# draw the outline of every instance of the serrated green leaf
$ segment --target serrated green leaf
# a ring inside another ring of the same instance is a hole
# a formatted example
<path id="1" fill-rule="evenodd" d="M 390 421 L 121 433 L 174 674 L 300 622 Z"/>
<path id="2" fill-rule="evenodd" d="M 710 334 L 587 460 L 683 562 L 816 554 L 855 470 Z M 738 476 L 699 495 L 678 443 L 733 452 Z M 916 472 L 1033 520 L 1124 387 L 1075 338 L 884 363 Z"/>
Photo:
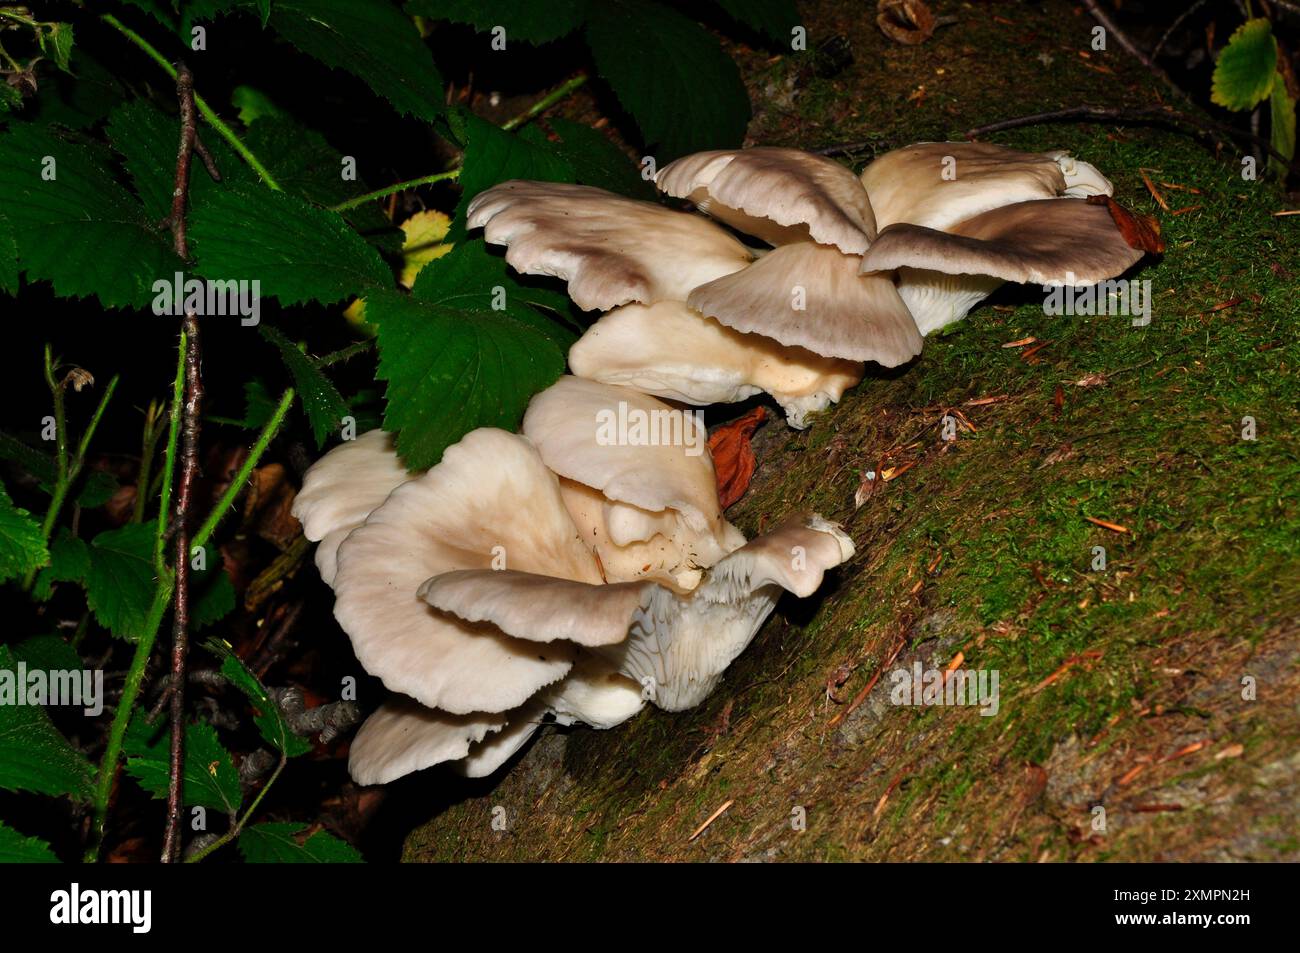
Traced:
<path id="1" fill-rule="evenodd" d="M 16 703 L 16 693 L 27 686 L 17 686 L 17 660 L 9 647 L 0 645 L 0 789 L 29 791 L 49 795 L 67 794 L 79 799 L 89 797 L 93 768 L 84 756 L 74 748 L 54 726 L 43 707 Z"/>
<path id="2" fill-rule="evenodd" d="M 92 540 L 88 550 L 89 565 L 84 577 L 88 605 L 99 623 L 119 638 L 135 641 L 145 634 L 147 620 L 155 592 L 156 580 L 152 561 L 156 524 L 152 520 L 146 523 L 130 524 L 101 533 Z"/>
<path id="3" fill-rule="evenodd" d="M 264 189 L 236 188 L 220 191 L 191 215 L 189 234 L 201 275 L 214 280 L 260 280 L 262 293 L 288 305 L 314 301 L 328 304 L 369 291 L 393 286 L 392 274 L 378 254 L 335 213 L 311 205 L 293 196 Z"/>
<path id="4" fill-rule="evenodd" d="M 74 42 L 74 33 L 72 24 L 57 22 L 49 23 L 49 29 L 41 32 L 39 41 L 42 50 L 56 65 L 61 70 L 69 73 L 69 62 Z"/>
<path id="5" fill-rule="evenodd" d="M 345 842 L 324 831 L 317 831 L 300 844 L 298 836 L 309 828 L 306 824 L 291 822 L 269 822 L 251 826 L 243 831 L 238 840 L 240 852 L 248 863 L 362 863 L 363 859 L 357 851 Z"/>
<path id="6" fill-rule="evenodd" d="M 215 547 L 205 547 L 207 556 L 213 560 L 203 571 L 192 571 L 190 577 L 191 602 L 189 614 L 190 624 L 194 631 L 202 630 L 220 620 L 233 611 L 236 605 L 236 594 L 229 574 L 225 570 L 223 560 Z"/>
<path id="7" fill-rule="evenodd" d="M 548 0 L 544 4 L 531 0 L 502 0 L 489 4 L 476 0 L 412 0 L 405 6 L 408 13 L 433 19 L 470 25 L 480 32 L 488 32 L 498 26 L 504 27 L 507 51 L 511 41 L 538 44 L 547 43 L 572 32 L 583 22 L 587 4 L 582 0 Z"/>
<path id="8" fill-rule="evenodd" d="M 217 809 L 233 816 L 238 810 L 242 799 L 239 778 L 230 755 L 222 745 L 214 728 L 203 721 L 187 725 L 185 730 L 182 787 L 182 797 L 185 805 Z M 145 790 L 156 798 L 166 798 L 168 791 L 170 772 L 170 727 L 167 719 L 161 719 L 154 725 L 147 725 L 139 712 L 129 726 L 122 747 L 127 756 L 126 770 Z"/>
<path id="9" fill-rule="evenodd" d="M 20 262 L 31 280 L 50 280 L 57 295 L 68 297 L 96 296 L 104 306 L 147 308 L 153 297 L 151 289 L 155 279 L 168 278 L 181 267 L 163 234 L 144 209 L 110 174 L 111 161 L 106 150 L 60 137 L 49 130 L 23 124 L 0 135 L 0 194 L 4 194 L 4 210 L 15 236 Z"/>
<path id="10" fill-rule="evenodd" d="M 655 188 L 642 176 L 639 166 L 599 131 L 588 126 L 556 117 L 547 119 L 547 126 L 561 139 L 557 142 L 547 141 L 547 146 L 570 164 L 575 174 L 575 181 L 636 199 L 649 200 L 655 198 Z M 534 127 L 528 127 L 520 134 L 533 141 L 541 134 Z"/>
<path id="11" fill-rule="evenodd" d="M 27 837 L 0 821 L 0 864 L 61 863 L 50 848 L 49 844 L 35 837 Z"/>
<path id="12" fill-rule="evenodd" d="M 121 1 L 144 12 L 160 23 L 173 29 L 177 27 L 178 21 L 175 12 L 175 3 L 168 0 L 123 0 Z"/>
<path id="13" fill-rule="evenodd" d="M 13 503 L 4 487 L 0 484 L 0 582 L 24 575 L 50 563 L 50 555 L 40 526 L 28 511 L 18 507 Z"/>
<path id="14" fill-rule="evenodd" d="M 17 658 L 26 663 L 29 669 L 41 669 L 47 671 L 73 671 L 82 669 L 83 663 L 76 651 L 60 636 L 52 633 L 34 636 L 25 640 L 14 647 L 14 652 Z"/>
<path id="15" fill-rule="evenodd" d="M 1247 21 L 1235 31 L 1216 61 L 1212 82 L 1212 102 L 1232 110 L 1250 110 L 1272 92 L 1277 61 L 1277 51 L 1269 20 L 1261 17 Z"/>
<path id="16" fill-rule="evenodd" d="M 604 0 L 591 6 L 586 35 L 598 69 L 640 129 L 646 145 L 654 147 L 658 166 L 697 149 L 739 147 L 751 114 L 748 95 L 736 65 L 707 31 L 681 14 L 645 0 Z"/>
<path id="17" fill-rule="evenodd" d="M 378 327 L 380 362 L 377 376 L 387 382 L 384 428 L 397 433 L 397 449 L 410 469 L 424 469 L 437 463 L 445 449 L 473 428 L 488 426 L 515 429 L 531 396 L 556 380 L 565 365 L 563 352 L 551 339 L 516 318 L 488 309 L 464 310 L 388 293 L 367 299 L 367 315 Z M 441 260 L 431 263 L 425 270 L 435 269 Z"/>
<path id="18" fill-rule="evenodd" d="M 581 330 L 570 318 L 571 303 L 567 296 L 540 283 L 522 283 L 509 271 L 503 256 L 490 250 L 486 243 L 480 239 L 463 241 L 448 253 L 422 269 L 412 289 L 412 296 L 434 305 L 461 310 L 495 310 L 498 303 L 504 306 L 505 313 L 543 333 L 565 352 L 573 344 Z M 545 309 L 547 315 L 538 314 L 533 308 Z"/>
<path id="19" fill-rule="evenodd" d="M 38 573 L 33 590 L 34 597 L 39 601 L 47 601 L 52 593 L 53 584 L 57 582 L 70 582 L 83 583 L 90 567 L 90 555 L 89 548 L 85 542 L 63 530 L 56 537 L 50 547 L 51 560 L 49 565 Z"/>
<path id="20" fill-rule="evenodd" d="M 504 130 L 472 114 L 461 113 L 465 153 L 459 181 L 462 191 L 462 197 L 447 240 L 454 243 L 463 240 L 465 211 L 470 201 L 482 191 L 501 182 L 513 179 L 562 182 L 573 182 L 575 178 L 574 168 L 545 142 L 541 144 Z"/>
<path id="21" fill-rule="evenodd" d="M 717 4 L 734 20 L 757 31 L 776 43 L 787 44 L 791 41 L 793 28 L 800 22 L 793 0 L 716 0 Z"/>
<path id="22" fill-rule="evenodd" d="M 328 143 L 322 135 L 287 116 L 263 116 L 252 123 L 245 138 L 247 146 L 265 162 L 277 181 L 285 191 L 301 196 L 314 204 L 331 207 L 371 191 L 364 177 L 358 173 L 353 179 L 343 179 L 344 155 Z M 341 214 L 363 237 L 384 251 L 399 252 L 402 241 L 401 232 L 387 218 L 376 203 L 371 202 L 345 211 Z"/>
<path id="23" fill-rule="evenodd" d="M 208 648 L 223 659 L 220 669 L 221 674 L 247 697 L 255 711 L 254 723 L 265 740 L 287 757 L 294 757 L 312 750 L 309 742 L 293 733 L 278 703 L 272 699 L 263 684 L 225 644 L 217 640 L 210 640 L 207 644 Z"/>
<path id="24" fill-rule="evenodd" d="M 1294 158 L 1297 132 L 1296 123 L 1296 101 L 1288 93 L 1284 77 L 1279 72 L 1275 77 L 1274 87 L 1270 99 L 1270 141 L 1273 148 L 1290 162 Z M 1274 158 L 1270 158 L 1270 167 L 1280 178 L 1284 178 L 1288 168 Z"/>
<path id="25" fill-rule="evenodd" d="M 264 324 L 260 329 L 263 337 L 277 347 L 285 364 L 293 377 L 299 399 L 311 425 L 317 446 L 322 448 L 329 435 L 341 426 L 342 418 L 347 414 L 348 408 L 338 390 L 316 362 L 279 331 Z"/>
<path id="26" fill-rule="evenodd" d="M 116 77 L 96 59 L 87 54 L 84 46 L 78 49 L 76 56 L 76 76 L 61 71 L 42 79 L 34 101 L 29 104 L 24 116 L 35 124 L 47 125 L 55 123 L 74 129 L 85 128 L 98 122 L 108 115 L 109 111 L 123 100 L 125 93 Z"/>
<path id="27" fill-rule="evenodd" d="M 101 470 L 91 470 L 86 476 L 76 498 L 77 505 L 85 509 L 93 509 L 104 505 L 112 498 L 119 488 L 119 483 L 117 479 L 112 473 Z"/>
<path id="28" fill-rule="evenodd" d="M 175 178 L 175 150 L 159 149 L 159 142 L 168 142 L 179 135 L 179 119 L 167 115 L 147 101 L 134 100 L 113 110 L 105 130 L 113 149 L 121 156 L 136 192 L 151 219 L 160 221 L 170 214 Z M 217 136 L 212 143 L 205 142 L 223 179 L 221 184 L 214 182 L 200 161 L 192 164 L 187 202 L 189 211 L 200 207 L 218 191 L 236 185 L 257 185 L 257 175 Z"/>
<path id="29" fill-rule="evenodd" d="M 237 110 L 240 121 L 247 126 L 262 118 L 282 118 L 286 115 L 265 92 L 255 87 L 240 84 L 231 92 L 231 105 Z"/>
<path id="30" fill-rule="evenodd" d="M 430 52 L 424 44 L 413 22 L 388 0 L 277 0 L 270 13 L 269 26 L 299 50 L 332 68 L 343 69 L 365 81 L 375 93 L 389 101 L 398 112 L 431 121 L 441 113 L 444 101 L 443 84 Z"/>

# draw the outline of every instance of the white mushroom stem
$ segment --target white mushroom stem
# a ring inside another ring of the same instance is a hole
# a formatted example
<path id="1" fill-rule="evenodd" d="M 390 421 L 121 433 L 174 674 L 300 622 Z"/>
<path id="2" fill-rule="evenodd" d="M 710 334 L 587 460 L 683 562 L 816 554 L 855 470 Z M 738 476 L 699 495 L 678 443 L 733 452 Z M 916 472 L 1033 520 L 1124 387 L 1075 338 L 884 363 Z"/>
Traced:
<path id="1" fill-rule="evenodd" d="M 656 396 L 698 405 L 742 401 L 760 392 L 769 392 L 785 410 L 792 426 L 801 429 L 808 425 L 810 415 L 839 400 L 845 390 L 862 380 L 862 363 L 820 356 L 804 348 L 788 346 L 764 335 L 743 333 L 726 327 L 679 302 L 661 302 L 652 306 L 626 305 L 600 318 L 569 351 L 569 365 L 576 376 L 627 387 Z"/>
<path id="2" fill-rule="evenodd" d="M 684 596 L 649 581 L 595 586 L 518 572 L 458 571 L 431 578 L 420 588 L 420 596 L 432 606 L 470 622 L 489 622 L 514 637 L 541 642 L 572 641 L 592 650 L 645 689 L 655 706 L 674 711 L 692 707 L 708 696 L 729 664 L 744 650 L 775 605 L 783 589 L 805 597 L 817 589 L 826 570 L 847 560 L 855 552 L 851 540 L 836 526 L 816 516 L 794 517 L 773 532 L 748 543 L 712 567 L 696 590 Z"/>

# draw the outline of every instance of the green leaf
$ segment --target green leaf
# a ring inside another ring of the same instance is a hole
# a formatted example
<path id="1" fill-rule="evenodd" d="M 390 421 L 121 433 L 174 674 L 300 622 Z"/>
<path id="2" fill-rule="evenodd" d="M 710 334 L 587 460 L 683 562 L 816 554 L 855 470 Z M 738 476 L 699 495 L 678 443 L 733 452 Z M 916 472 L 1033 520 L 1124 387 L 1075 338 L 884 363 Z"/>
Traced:
<path id="1" fill-rule="evenodd" d="M 317 831 L 300 844 L 298 836 L 309 828 L 306 824 L 291 822 L 270 822 L 251 826 L 243 831 L 238 840 L 238 847 L 248 863 L 364 863 L 361 855 L 347 843 L 323 831 Z"/>
<path id="2" fill-rule="evenodd" d="M 788 44 L 792 38 L 792 30 L 800 21 L 793 0 L 717 0 L 718 5 L 734 20 L 757 31 L 777 43 Z"/>
<path id="3" fill-rule="evenodd" d="M 99 122 L 124 99 L 125 92 L 115 75 L 96 59 L 88 55 L 84 46 L 78 49 L 76 57 L 76 76 L 61 71 L 42 79 L 33 103 L 29 104 L 26 115 L 33 123 L 47 125 L 56 123 L 69 128 L 84 128 Z"/>
<path id="4" fill-rule="evenodd" d="M 216 809 L 233 816 L 238 811 L 242 798 L 239 780 L 232 758 L 220 742 L 214 727 L 202 721 L 185 726 L 182 796 L 185 805 Z M 153 726 L 146 724 L 142 714 L 137 713 L 127 730 L 123 748 L 127 755 L 126 770 L 148 792 L 156 798 L 165 798 L 168 792 L 170 769 L 170 727 L 166 719 L 161 719 Z"/>
<path id="5" fill-rule="evenodd" d="M 421 270 L 412 291 L 414 297 L 439 306 L 470 311 L 492 309 L 501 298 L 496 289 L 502 290 L 505 313 L 543 333 L 566 353 L 581 331 L 570 319 L 571 302 L 564 294 L 539 284 L 523 284 L 509 271 L 503 255 L 493 253 L 483 240 L 462 241 L 449 253 Z M 539 314 L 533 308 L 545 309 L 550 315 Z"/>
<path id="6" fill-rule="evenodd" d="M 641 174 L 639 166 L 600 131 L 585 125 L 556 117 L 547 119 L 547 126 L 561 138 L 559 142 L 546 142 L 547 146 L 572 166 L 577 182 L 638 199 L 650 200 L 655 197 L 655 189 Z M 531 125 L 520 134 L 534 142 L 541 134 Z"/>
<path id="7" fill-rule="evenodd" d="M 375 93 L 388 100 L 399 113 L 431 121 L 441 113 L 444 99 L 442 81 L 432 57 L 412 21 L 387 0 L 277 0 L 271 11 L 269 25 L 293 46 L 328 66 L 345 70 L 365 81 Z"/>
<path id="8" fill-rule="evenodd" d="M 475 196 L 489 187 L 511 179 L 523 179 L 539 181 L 573 182 L 575 178 L 573 167 L 546 143 L 539 144 L 502 129 L 472 114 L 461 113 L 465 151 L 462 169 L 459 179 L 462 197 L 447 240 L 458 243 L 465 234 L 464 224 L 465 210 Z"/>
<path id="9" fill-rule="evenodd" d="M 330 207 L 371 191 L 363 176 L 347 181 L 342 176 L 344 155 L 332 146 L 316 131 L 287 116 L 264 116 L 251 123 L 244 140 L 252 152 L 261 157 L 284 190 L 302 197 L 315 204 Z M 342 213 L 343 217 L 366 239 L 384 250 L 399 253 L 402 245 L 402 233 L 387 218 L 377 203 L 370 202 Z"/>
<path id="10" fill-rule="evenodd" d="M 0 431 L 0 458 L 17 464 L 30 475 L 40 482 L 47 493 L 51 493 L 56 479 L 56 466 L 52 456 L 36 449 L 7 433 Z"/>
<path id="11" fill-rule="evenodd" d="M 110 472 L 101 470 L 91 470 L 87 474 L 77 495 L 76 499 L 77 505 L 84 509 L 93 509 L 104 505 L 112 498 L 119 488 L 119 483 L 116 477 Z"/>
<path id="12" fill-rule="evenodd" d="M 1269 95 L 1273 88 L 1277 59 L 1277 51 L 1269 20 L 1261 17 L 1249 20 L 1236 30 L 1219 56 L 1215 66 L 1212 82 L 1212 102 L 1235 111 L 1251 109 Z"/>
<path id="13" fill-rule="evenodd" d="M 292 375 L 301 404 L 310 422 L 318 449 L 323 446 L 328 436 L 341 426 L 342 418 L 348 414 L 347 404 L 316 361 L 301 350 L 281 332 L 267 325 L 262 325 L 260 329 L 262 336 L 277 347 L 286 366 Z"/>
<path id="14" fill-rule="evenodd" d="M 38 574 L 33 590 L 34 597 L 39 601 L 47 601 L 52 593 L 53 584 L 57 582 L 75 582 L 83 585 L 90 568 L 90 550 L 86 543 L 79 538 L 71 536 L 66 529 L 60 532 L 50 547 L 51 563 Z"/>
<path id="15" fill-rule="evenodd" d="M 1270 141 L 1273 148 L 1290 162 L 1294 158 L 1296 143 L 1296 100 L 1289 96 L 1283 75 L 1279 73 L 1275 75 L 1274 89 L 1270 97 Z M 1270 157 L 1270 166 L 1280 178 L 1284 178 L 1288 168 L 1275 159 Z"/>
<path id="16" fill-rule="evenodd" d="M 0 645 L 0 790 L 21 790 L 50 795 L 66 794 L 84 800 L 90 793 L 93 768 L 83 755 L 75 749 L 53 725 L 42 706 L 17 705 L 15 692 L 25 690 L 25 686 L 16 685 L 17 662 L 9 647 Z"/>
<path id="17" fill-rule="evenodd" d="M 658 166 L 691 151 L 740 146 L 750 115 L 749 99 L 736 65 L 707 31 L 681 14 L 645 0 L 603 0 L 591 7 L 586 35 L 598 69 L 640 129 L 645 143 L 656 148 Z"/>
<path id="18" fill-rule="evenodd" d="M 388 293 L 367 299 L 367 315 L 377 326 L 381 359 L 377 377 L 387 381 L 384 428 L 397 433 L 397 449 L 410 469 L 431 468 L 440 458 L 444 449 L 474 428 L 488 426 L 515 429 L 531 396 L 556 380 L 564 367 L 564 353 L 551 339 L 527 324 L 504 313 L 482 308 L 466 309 Z M 424 271 L 434 269 L 441 261 L 434 261 Z"/>
<path id="19" fill-rule="evenodd" d="M 328 305 L 367 290 L 392 287 L 392 274 L 378 254 L 335 213 L 311 205 L 293 196 L 260 188 L 237 188 L 219 191 L 212 200 L 192 213 L 189 232 L 200 273 L 210 279 L 261 281 L 261 292 L 289 305 L 315 300 Z"/>
<path id="20" fill-rule="evenodd" d="M 238 112 L 239 120 L 247 126 L 262 118 L 284 118 L 285 114 L 266 93 L 259 89 L 248 85 L 239 85 L 231 92 L 231 104 Z"/>
<path id="21" fill-rule="evenodd" d="M 490 4 L 477 0 L 411 0 L 405 8 L 409 14 L 470 25 L 480 32 L 487 32 L 498 26 L 504 27 L 507 51 L 511 41 L 540 44 L 552 41 L 575 30 L 582 23 L 587 3 L 582 0 L 548 0 L 544 4 L 531 0 L 500 0 Z"/>
<path id="22" fill-rule="evenodd" d="M 247 697 L 256 712 L 254 722 L 263 738 L 276 749 L 288 757 L 298 756 L 312 750 L 309 742 L 293 733 L 278 703 L 271 697 L 262 683 L 230 649 L 229 645 L 213 638 L 205 644 L 207 648 L 223 660 L 220 669 L 221 674 Z"/>
<path id="23" fill-rule="evenodd" d="M 14 652 L 17 658 L 26 663 L 29 669 L 40 669 L 48 671 L 73 671 L 82 669 L 83 665 L 82 661 L 76 652 L 61 636 L 54 634 L 44 634 L 28 638 L 14 647 Z"/>
<path id="24" fill-rule="evenodd" d="M 73 26 L 68 23 L 54 22 L 49 25 L 49 29 L 40 33 L 40 45 L 42 50 L 56 65 L 59 69 L 70 73 L 69 62 L 74 41 Z"/>
<path id="25" fill-rule="evenodd" d="M 110 174 L 112 163 L 105 149 L 64 139 L 49 130 L 23 124 L 0 136 L 0 192 L 4 197 L 4 211 L 14 231 L 20 262 L 31 280 L 49 280 L 60 297 L 96 296 L 104 306 L 147 308 L 153 297 L 151 290 L 154 280 L 170 277 L 181 265 L 162 233 L 143 208 Z"/>
<path id="26" fill-rule="evenodd" d="M 205 548 L 208 555 L 215 557 L 205 570 L 192 572 L 190 579 L 191 592 L 190 621 L 191 627 L 196 631 L 208 627 L 228 615 L 236 607 L 236 596 L 233 583 L 225 568 L 219 552 L 210 546 Z"/>
<path id="27" fill-rule="evenodd" d="M 113 110 L 105 130 L 113 149 L 123 157 L 123 163 L 151 220 L 160 221 L 170 214 L 175 180 L 175 150 L 160 149 L 158 144 L 179 137 L 179 120 L 164 113 L 145 100 L 134 100 Z M 213 143 L 205 142 L 223 178 L 222 185 L 213 181 L 201 162 L 194 161 L 191 170 L 187 203 L 190 210 L 202 206 L 218 192 L 237 184 L 256 185 L 258 181 L 255 173 L 219 137 L 211 136 Z"/>
<path id="28" fill-rule="evenodd" d="M 40 526 L 27 511 L 14 505 L 4 487 L 0 484 L 0 581 L 23 576 L 49 563 L 50 555 Z"/>
<path id="29" fill-rule="evenodd" d="M 14 235 L 14 231 L 7 218 L 0 211 L 0 292 L 16 295 L 19 289 L 20 275 L 17 246 Z"/>
<path id="30" fill-rule="evenodd" d="M 0 864 L 61 863 L 51 850 L 49 844 L 35 837 L 25 837 L 17 831 L 0 822 Z"/>
<path id="31" fill-rule="evenodd" d="M 135 641 L 146 634 L 146 623 L 157 585 L 152 561 L 156 526 L 153 520 L 145 523 L 131 524 L 100 533 L 91 542 L 88 553 L 89 565 L 84 578 L 88 604 L 99 623 L 119 638 Z"/>

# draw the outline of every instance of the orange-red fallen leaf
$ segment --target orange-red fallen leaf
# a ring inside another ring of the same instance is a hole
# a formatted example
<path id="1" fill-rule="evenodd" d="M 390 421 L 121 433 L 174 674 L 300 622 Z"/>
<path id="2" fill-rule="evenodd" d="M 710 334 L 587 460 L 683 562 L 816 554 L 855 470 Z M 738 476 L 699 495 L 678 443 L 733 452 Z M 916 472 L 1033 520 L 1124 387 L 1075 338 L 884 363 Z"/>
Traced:
<path id="1" fill-rule="evenodd" d="M 894 662 L 906 643 L 906 636 L 899 639 L 889 657 L 877 670 L 865 686 L 861 689 L 848 706 L 827 722 L 826 728 L 834 728 L 847 718 L 868 696 L 877 683 L 884 672 Z"/>
<path id="2" fill-rule="evenodd" d="M 1028 363 L 1037 363 L 1040 359 L 1036 357 L 1038 352 L 1050 345 L 1051 341 L 1044 341 L 1026 349 L 1020 353 L 1021 358 Z"/>
<path id="3" fill-rule="evenodd" d="M 1003 401 L 1009 399 L 1011 395 L 996 395 L 992 396 L 971 399 L 965 402 L 965 406 L 983 406 Z"/>
<path id="4" fill-rule="evenodd" d="M 1134 249 L 1154 253 L 1162 253 L 1165 249 L 1165 243 L 1161 236 L 1158 222 L 1152 217 L 1130 212 L 1108 195 L 1089 196 L 1086 201 L 1091 204 L 1105 205 L 1125 241 Z"/>
<path id="5" fill-rule="evenodd" d="M 1198 204 L 1191 206 L 1183 207 L 1173 211 L 1171 214 L 1175 216 L 1182 215 L 1194 211 L 1202 209 L 1202 205 Z"/>
<path id="6" fill-rule="evenodd" d="M 1128 528 L 1122 525 L 1105 520 L 1093 517 L 1085 516 L 1085 520 L 1094 524 L 1118 533 L 1129 533 Z"/>
<path id="7" fill-rule="evenodd" d="M 885 807 L 891 794 L 906 775 L 907 769 L 905 768 L 894 777 L 879 800 L 873 811 L 873 819 L 878 817 Z"/>
<path id="8" fill-rule="evenodd" d="M 916 461 L 913 460 L 897 468 L 889 468 L 881 472 L 881 478 L 883 482 L 889 482 L 896 479 L 909 470 L 915 465 Z"/>
<path id="9" fill-rule="evenodd" d="M 1152 804 L 1134 805 L 1127 806 L 1127 810 L 1139 813 L 1174 812 L 1181 811 L 1185 808 L 1182 805 L 1174 803 L 1156 803 Z"/>
<path id="10" fill-rule="evenodd" d="M 1037 339 L 1033 335 L 1005 343 L 1001 347 L 1005 349 L 1020 347 L 1035 343 Z"/>
<path id="11" fill-rule="evenodd" d="M 936 29 L 936 21 L 928 6 L 921 0 L 879 0 L 878 5 L 877 25 L 886 36 L 902 45 L 918 45 L 931 37 Z"/>
<path id="12" fill-rule="evenodd" d="M 751 445 L 751 439 L 755 431 L 766 420 L 766 409 L 760 406 L 734 421 L 718 427 L 709 437 L 708 446 L 713 458 L 721 505 L 725 509 L 743 497 L 753 476 L 756 466 L 756 461 Z"/>
<path id="13" fill-rule="evenodd" d="M 735 799 L 730 799 L 720 807 L 706 820 L 698 827 L 688 840 L 688 842 L 692 842 L 697 838 L 715 821 L 735 803 Z"/>

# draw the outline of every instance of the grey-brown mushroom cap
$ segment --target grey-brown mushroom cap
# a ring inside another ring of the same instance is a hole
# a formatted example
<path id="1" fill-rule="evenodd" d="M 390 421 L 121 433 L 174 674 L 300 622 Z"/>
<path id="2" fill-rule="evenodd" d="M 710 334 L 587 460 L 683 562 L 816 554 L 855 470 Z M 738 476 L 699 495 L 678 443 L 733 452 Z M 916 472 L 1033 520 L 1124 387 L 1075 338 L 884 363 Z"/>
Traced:
<path id="1" fill-rule="evenodd" d="M 947 232 L 909 224 L 892 225 L 884 229 L 862 260 L 863 272 L 886 272 L 907 267 L 953 274 L 985 275 L 1019 283 L 1089 285 L 1121 274 L 1140 259 L 1144 252 L 1129 246 L 1106 205 L 1079 199 L 1050 199 L 1022 202 L 997 208 L 961 222 Z"/>
<path id="2" fill-rule="evenodd" d="M 338 547 L 350 532 L 363 523 L 369 513 L 381 504 L 393 489 L 415 476 L 407 471 L 398 457 L 392 435 L 376 428 L 332 449 L 306 471 L 302 488 L 293 501 L 292 514 L 303 524 L 304 537 L 318 544 L 315 560 L 323 580 L 332 586 L 336 570 L 336 555 Z"/>
<path id="3" fill-rule="evenodd" d="M 481 192 L 468 205 L 468 228 L 483 227 L 486 242 L 507 246 L 506 261 L 517 271 L 528 274 L 554 276 L 568 281 L 568 294 L 580 308 L 606 310 L 635 301 L 648 304 L 661 300 L 683 300 L 695 286 L 741 269 L 752 260 L 752 253 L 731 235 L 701 215 L 667 209 L 661 205 L 627 199 L 590 186 L 511 180 Z"/>
<path id="4" fill-rule="evenodd" d="M 871 198 L 880 230 L 899 222 L 946 230 L 958 222 L 997 207 L 1030 200 L 1110 194 L 1114 187 L 1094 167 L 1063 152 L 1027 153 L 988 143 L 972 142 L 919 143 L 889 152 L 875 159 L 861 174 L 861 181 Z"/>
<path id="5" fill-rule="evenodd" d="M 463 621 L 431 610 L 416 593 L 429 577 L 457 569 L 488 567 L 500 562 L 528 571 L 597 583 L 602 579 L 595 558 L 582 542 L 560 495 L 558 483 L 526 438 L 486 427 L 472 432 L 445 452 L 441 462 L 421 477 L 399 486 L 339 547 L 335 616 L 349 636 L 360 664 L 389 688 L 427 705 L 456 714 L 505 711 L 516 707 L 569 672 L 573 658 L 563 645 L 545 648 L 465 625 Z"/>
<path id="6" fill-rule="evenodd" d="M 405 696 L 394 696 L 381 705 L 363 724 L 352 741 L 349 750 L 349 773 L 356 783 L 362 785 L 385 784 L 403 776 L 448 761 L 456 761 L 467 757 L 476 744 L 507 726 L 507 714 L 474 713 L 467 715 L 453 715 L 426 707 Z"/>
<path id="7" fill-rule="evenodd" d="M 904 363 L 920 353 L 923 341 L 891 278 L 859 274 L 861 259 L 827 246 L 807 242 L 779 247 L 742 272 L 720 278 L 694 289 L 687 300 L 691 307 L 733 329 L 773 338 L 784 345 L 801 347 L 823 356 L 855 361 L 874 361 L 888 368 Z"/>
<path id="8" fill-rule="evenodd" d="M 694 201 L 705 211 L 742 231 L 778 245 L 791 240 L 790 228 L 806 227 L 807 235 L 815 242 L 831 245 L 850 255 L 864 252 L 876 234 L 876 222 L 868 193 L 850 170 L 827 158 L 790 148 L 757 147 L 748 149 L 701 152 L 673 161 L 656 175 L 656 186 L 669 195 Z"/>

